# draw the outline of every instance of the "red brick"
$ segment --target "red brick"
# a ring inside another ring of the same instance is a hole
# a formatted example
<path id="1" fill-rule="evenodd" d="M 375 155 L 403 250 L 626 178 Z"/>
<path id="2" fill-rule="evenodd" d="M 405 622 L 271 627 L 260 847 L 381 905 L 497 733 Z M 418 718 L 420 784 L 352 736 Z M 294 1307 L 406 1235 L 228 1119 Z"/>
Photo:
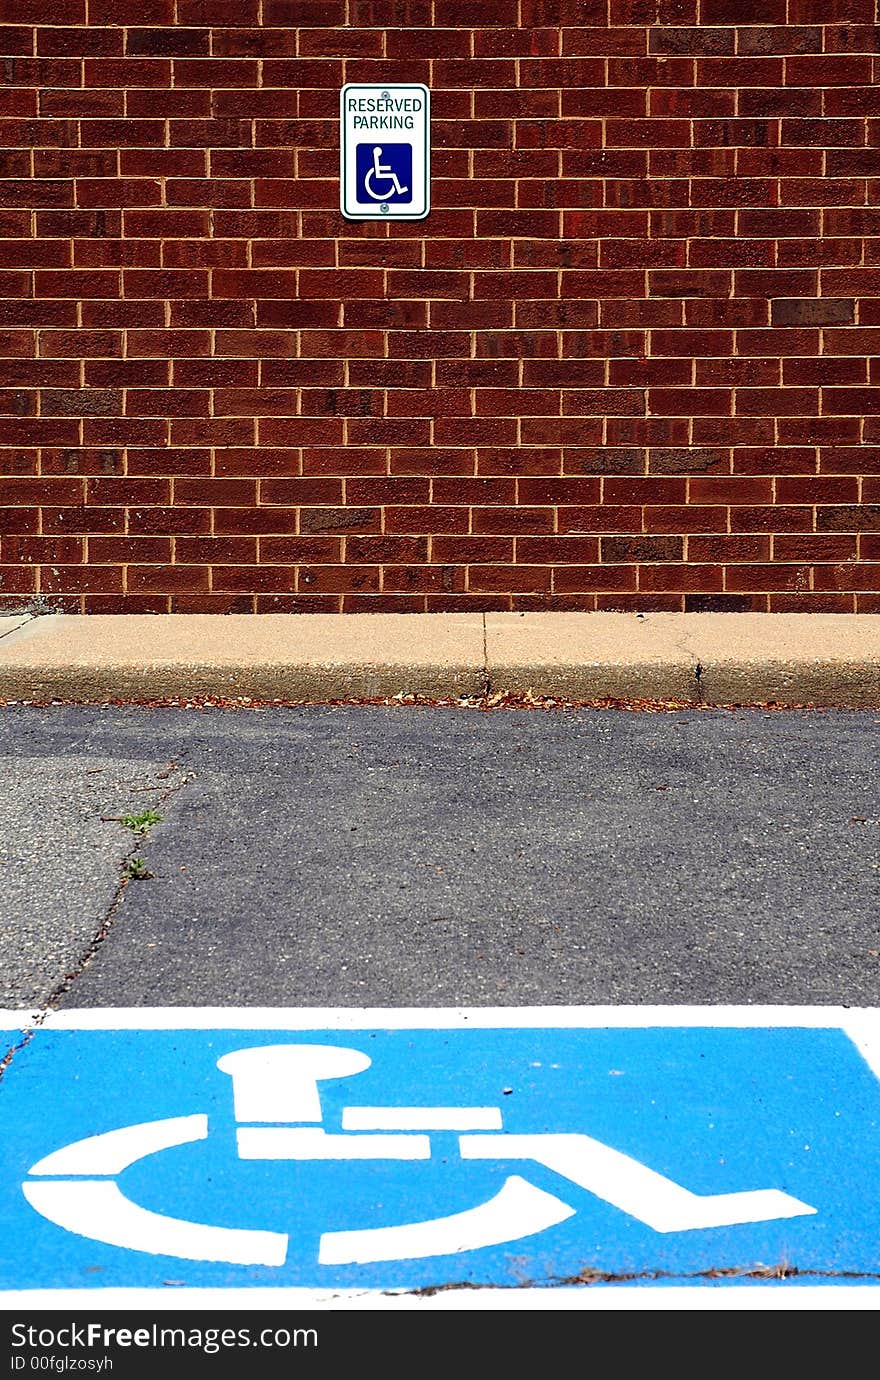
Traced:
<path id="1" fill-rule="evenodd" d="M 807 444 L 830 445 L 838 444 L 853 445 L 860 440 L 860 422 L 858 418 L 842 417 L 825 417 L 823 418 L 789 418 L 779 419 L 778 428 L 780 442 L 784 445 L 803 445 Z M 865 439 L 871 439 L 867 432 L 871 419 L 865 421 L 866 434 Z"/>
<path id="2" fill-rule="evenodd" d="M 541 566 L 529 566 L 524 563 L 515 566 L 505 565 L 498 567 L 490 565 L 476 565 L 468 569 L 468 589 L 477 592 L 494 591 L 505 593 L 512 591 L 521 592 L 549 591 L 551 587 L 551 569 Z"/>
<path id="3" fill-rule="evenodd" d="M 0 558 L 4 564 L 37 565 L 47 563 L 64 565 L 82 563 L 84 555 L 84 539 L 77 537 L 36 537 L 5 535 L 0 540 Z"/>
<path id="4" fill-rule="evenodd" d="M 869 23 L 875 18 L 874 7 L 874 0 L 789 0 L 789 22 L 811 24 L 821 23 L 825 24 L 839 20 L 852 20 Z"/>
<path id="5" fill-rule="evenodd" d="M 192 534 L 207 533 L 213 528 L 214 533 L 220 535 L 234 535 L 255 536 L 266 533 L 271 534 L 289 533 L 296 530 L 297 515 L 295 511 L 261 510 L 254 508 L 234 508 L 220 507 L 211 512 L 206 509 L 196 509 L 186 510 L 193 513 L 194 523 L 189 529 Z"/>
<path id="6" fill-rule="evenodd" d="M 429 304 L 422 301 L 406 301 L 402 302 L 359 300 L 342 302 L 342 323 L 339 319 L 338 303 L 316 303 L 310 304 L 313 309 L 312 318 L 297 324 L 321 326 L 343 324 L 346 329 L 379 328 L 393 330 L 400 328 L 416 329 L 428 326 Z M 439 302 L 430 304 L 431 324 L 441 324 L 443 311 L 447 304 Z M 317 307 L 321 309 L 320 318 Z"/>
<path id="7" fill-rule="evenodd" d="M 141 55 L 187 56 L 208 56 L 211 49 L 211 34 L 206 30 L 175 28 L 152 28 L 150 29 L 129 29 L 126 34 L 126 42 L 125 51 L 128 56 Z"/>
<path id="8" fill-rule="evenodd" d="M 609 367 L 609 382 L 612 386 L 666 384 L 688 385 L 692 380 L 692 360 L 659 359 L 661 360 L 633 360 L 611 361 Z"/>
<path id="9" fill-rule="evenodd" d="M 711 536 L 691 535 L 687 537 L 687 559 L 697 564 L 744 562 L 754 563 L 769 560 L 771 552 L 770 536 L 715 533 Z"/>
<path id="10" fill-rule="evenodd" d="M 8 181 L 0 182 L 0 206 L 5 207 L 32 206 L 37 208 L 65 206 L 72 206 L 74 201 L 74 189 L 71 183 L 62 180 L 40 179 L 42 180 Z"/>
<path id="11" fill-rule="evenodd" d="M 165 184 L 165 194 L 169 205 L 190 206 L 231 207 L 249 205 L 252 193 L 252 184 L 246 180 L 194 178 L 169 178 Z"/>
<path id="12" fill-rule="evenodd" d="M 249 417 L 233 419 L 193 417 L 172 418 L 170 425 L 170 437 L 172 444 L 182 446 L 212 445 L 217 446 L 254 444 L 257 438 L 257 420 Z"/>
<path id="13" fill-rule="evenodd" d="M 134 478 L 89 478 L 86 485 L 86 503 L 101 506 L 119 507 L 167 505 L 171 499 L 171 487 L 168 479 Z"/>
<path id="14" fill-rule="evenodd" d="M 33 534 L 38 532 L 40 521 L 40 513 L 38 508 L 34 507 L 26 508 L 0 506 L 0 534 Z"/>
<path id="15" fill-rule="evenodd" d="M 712 477 L 692 477 L 688 483 L 688 500 L 694 503 L 744 505 L 774 502 L 773 481 L 768 477 L 740 477 L 714 476 Z"/>
<path id="16" fill-rule="evenodd" d="M 818 330 L 787 328 L 781 329 L 751 329 L 737 331 L 737 346 L 741 354 L 752 356 L 775 357 L 819 355 L 820 339 Z"/>
<path id="17" fill-rule="evenodd" d="M 819 472 L 825 474 L 873 474 L 880 473 L 880 449 L 868 444 L 852 447 L 842 446 L 819 450 Z"/>
<path id="18" fill-rule="evenodd" d="M 118 453 L 115 448 L 124 445 L 145 445 L 164 446 L 168 438 L 168 426 L 160 420 L 105 419 L 86 418 L 82 424 L 83 441 L 87 447 L 102 447 L 101 455 Z M 78 440 L 58 443 L 72 447 L 79 444 Z"/>
<path id="19" fill-rule="evenodd" d="M 710 416 L 694 417 L 692 425 L 692 441 L 698 445 L 723 445 L 746 446 L 771 445 L 775 438 L 774 426 L 778 426 L 781 435 L 787 419 L 767 417 L 738 415 L 733 417 Z"/>
<path id="20" fill-rule="evenodd" d="M 179 590 L 189 594 L 200 590 L 207 591 L 210 586 L 210 577 L 208 567 L 189 564 L 128 566 L 126 572 L 126 589 L 132 592 L 163 593 Z"/>
<path id="21" fill-rule="evenodd" d="M 570 567 L 555 567 L 553 575 L 553 588 L 555 593 L 567 593 L 583 591 L 632 591 L 636 589 L 636 567 L 620 566 L 583 565 Z"/>
<path id="22" fill-rule="evenodd" d="M 88 537 L 88 557 L 90 563 L 114 565 L 118 564 L 139 563 L 168 564 L 172 559 L 172 545 L 170 537 L 137 537 L 101 536 L 97 535 Z"/>
<path id="23" fill-rule="evenodd" d="M 828 416 L 862 416 L 866 414 L 877 415 L 880 411 L 880 390 L 851 388 L 822 387 L 821 391 L 822 413 Z"/>
<path id="24" fill-rule="evenodd" d="M 205 152 L 201 150 L 180 150 L 149 147 L 145 148 L 124 148 L 120 150 L 119 169 L 122 177 L 152 177 L 197 178 L 204 177 L 207 172 L 207 161 Z"/>
<path id="25" fill-rule="evenodd" d="M 221 387 L 237 383 L 249 387 L 256 387 L 258 382 L 259 366 L 257 361 L 228 359 L 208 360 L 196 360 L 183 359 L 173 361 L 172 376 L 170 380 L 177 387 Z M 132 361 L 134 369 L 143 369 L 144 361 Z M 157 382 L 153 379 L 143 378 L 141 382 Z M 132 383 L 138 381 L 133 377 Z"/>
<path id="26" fill-rule="evenodd" d="M 721 591 L 724 587 L 724 570 L 716 564 L 707 565 L 689 564 L 651 565 L 639 565 L 638 570 L 638 582 L 640 590 L 649 591 L 699 592 L 706 593 Z"/>
<path id="27" fill-rule="evenodd" d="M 162 192 L 160 181 L 152 179 L 80 178 L 76 185 L 76 202 L 81 207 L 107 208 L 137 206 L 155 206 L 161 204 Z M 45 188 L 53 184 L 39 183 L 37 187 L 36 195 L 42 204 L 47 204 L 45 197 Z M 62 201 L 53 204 L 72 204 L 72 188 L 68 188 L 69 195 Z"/>
<path id="28" fill-rule="evenodd" d="M 298 474 L 301 467 L 300 452 L 296 449 L 271 450 L 265 446 L 257 449 L 218 448 L 214 454 L 214 472 L 217 477 L 267 477 Z"/>
<path id="29" fill-rule="evenodd" d="M 701 507 L 694 505 L 670 507 L 658 506 L 645 508 L 645 526 L 648 531 L 659 533 L 686 533 L 727 532 L 727 510 L 723 505 Z"/>
<path id="30" fill-rule="evenodd" d="M 259 562 L 290 564 L 336 564 L 342 561 L 342 538 L 338 536 L 290 536 L 276 537 L 262 536 L 259 540 Z M 354 538 L 348 536 L 347 541 L 351 542 Z"/>
<path id="31" fill-rule="evenodd" d="M 436 535 L 431 538 L 431 551 L 433 559 L 442 564 L 512 563 L 514 558 L 514 539 L 510 537 L 462 535 Z"/>
<path id="32" fill-rule="evenodd" d="M 727 569 L 725 581 L 727 589 L 733 592 L 740 591 L 761 591 L 804 590 L 809 586 L 809 566 L 783 563 L 777 564 L 731 566 Z"/>
<path id="33" fill-rule="evenodd" d="M 423 566 L 386 566 L 383 571 L 383 589 L 386 595 L 395 596 L 400 592 L 419 591 L 428 592 L 441 590 L 445 592 L 465 590 L 465 571 L 448 566 Z"/>
<path id="34" fill-rule="evenodd" d="M 465 448 L 446 450 L 432 448 L 400 447 L 389 450 L 388 467 L 391 474 L 447 475 L 451 474 L 470 475 L 474 472 L 473 451 Z M 362 472 L 384 473 L 386 469 L 385 453 L 379 449 L 359 452 L 357 461 Z M 346 461 L 346 468 L 350 470 L 354 457 L 350 451 Z"/>
<path id="35" fill-rule="evenodd" d="M 711 384 L 740 388 L 750 385 L 774 385 L 780 383 L 780 367 L 779 360 L 774 358 L 733 358 L 735 359 L 697 360 L 695 367 L 695 383 L 699 386 Z"/>
<path id="36" fill-rule="evenodd" d="M 781 205 L 802 206 L 831 206 L 843 204 L 857 203 L 863 200 L 863 185 L 854 179 L 834 178 L 819 179 L 815 178 L 793 178 L 783 179 L 780 184 L 780 201 Z"/>
<path id="37" fill-rule="evenodd" d="M 554 526 L 553 509 L 545 507 L 509 507 L 499 506 L 482 508 L 476 507 L 472 510 L 472 529 L 474 533 L 482 535 L 492 534 L 507 535 L 516 535 L 553 532 Z"/>
<path id="38" fill-rule="evenodd" d="M 868 383 L 868 359 L 855 357 L 829 358 L 827 355 L 819 358 L 803 359 L 794 358 L 783 360 L 783 381 L 786 385 L 799 384 L 829 385 Z M 877 378 L 873 377 L 872 382 L 877 382 Z M 863 342 L 865 349 L 867 344 Z"/>
<path id="39" fill-rule="evenodd" d="M 405 303 L 405 318 L 388 323 L 394 326 L 418 327 L 427 323 L 429 313 L 432 327 L 442 332 L 512 327 L 514 319 L 514 302 L 433 300 L 428 303 Z M 381 317 L 391 314 L 365 303 L 347 303 L 344 309 L 346 326 L 374 326 L 382 323 Z M 523 310 L 526 315 L 531 304 L 527 303 Z M 594 302 L 590 306 L 595 317 L 596 308 Z M 400 318 L 402 314 L 399 310 L 395 315 Z"/>
<path id="40" fill-rule="evenodd" d="M 282 418 L 261 418 L 258 425 L 260 445 L 275 446 L 279 445 L 296 446 L 306 444 L 316 445 L 323 444 L 338 446 L 343 444 L 343 418 L 308 418 L 284 417 Z"/>
<path id="41" fill-rule="evenodd" d="M 18 594 L 30 594 L 36 592 L 36 570 L 28 565 L 0 565 L 0 591 L 3 595 Z"/>
<path id="42" fill-rule="evenodd" d="M 819 266 L 832 265 L 857 264 L 862 260 L 864 250 L 863 241 L 853 238 L 848 240 L 834 239 L 807 241 L 784 240 L 778 243 L 777 254 L 778 265 L 802 265 L 811 264 Z M 868 257 L 870 261 L 871 251 L 869 246 Z"/>
<path id="43" fill-rule="evenodd" d="M 866 531 L 875 532 L 880 530 L 880 503 L 874 502 L 873 504 L 857 505 L 850 507 L 827 506 L 816 511 L 816 530 L 827 531 L 861 532 Z"/>
<path id="44" fill-rule="evenodd" d="M 256 482 L 248 479 L 216 478 L 181 478 L 174 478 L 173 500 L 175 504 L 186 506 L 209 507 L 229 507 L 252 506 L 256 503 Z"/>
<path id="45" fill-rule="evenodd" d="M 125 412 L 127 417 L 207 417 L 210 413 L 210 398 L 207 390 L 171 388 L 129 388 L 125 397 Z"/>
<path id="46" fill-rule="evenodd" d="M 539 417 L 535 418 L 523 417 L 520 426 L 520 441 L 527 446 L 558 446 L 595 445 L 601 443 L 603 431 L 602 417 L 598 413 L 587 421 L 582 415 L 560 418 Z M 615 418 L 608 416 L 605 424 L 610 444 L 614 444 L 612 433 Z M 495 439 L 502 444 L 510 444 L 513 438 L 499 431 Z"/>
<path id="47" fill-rule="evenodd" d="M 186 358 L 206 356 L 210 351 L 210 333 L 193 330 L 180 330 L 168 331 L 155 329 L 147 330 L 132 329 L 127 333 L 128 353 L 130 358 L 158 357 L 162 359 L 179 356 Z"/>
<path id="48" fill-rule="evenodd" d="M 335 505 L 342 505 L 344 501 L 342 479 L 327 477 L 293 477 L 295 478 L 262 479 L 260 483 L 259 502 L 268 505 L 277 504 L 293 507 L 303 505 L 329 507 Z M 351 501 L 353 505 L 369 502 L 366 498 L 352 495 Z"/>
<path id="49" fill-rule="evenodd" d="M 433 15 L 425 0 L 265 0 L 261 25 L 254 0 L 148 1 L 135 17 L 99 1 L 37 31 L 10 29 L 0 131 L 6 151 L 0 195 L 0 351 L 5 357 L 0 470 L 12 480 L 75 483 L 78 494 L 44 500 L 41 530 L 32 501 L 8 507 L 19 531 L 51 546 L 0 548 L 5 565 L 54 552 L 61 605 L 82 612 L 472 608 L 835 609 L 871 606 L 871 581 L 851 564 L 876 520 L 880 446 L 873 333 L 880 325 L 873 275 L 880 186 L 869 156 L 880 140 L 880 103 L 874 89 L 875 17 L 867 0 L 789 0 L 786 16 L 741 0 L 534 0 L 499 0 L 478 17 L 451 3 Z M 428 80 L 435 91 L 433 209 L 425 223 L 357 226 L 340 220 L 332 151 L 341 80 Z M 817 563 L 816 587 L 724 584 L 733 565 L 754 571 Z M 214 567 L 230 588 L 191 587 L 161 569 Z M 601 584 L 599 540 L 625 585 Z M 83 554 L 102 569 L 96 585 L 75 569 Z M 471 565 L 482 568 L 484 589 L 464 586 Z M 120 586 L 122 567 L 149 573 Z"/>
<path id="50" fill-rule="evenodd" d="M 713 270 L 695 270 L 678 269 L 674 270 L 652 270 L 648 275 L 650 296 L 691 298 L 696 297 L 726 298 L 729 294 L 732 275 L 728 272 Z"/>
<path id="51" fill-rule="evenodd" d="M 34 332 L 25 330 L 0 330 L 0 350 L 6 359 L 32 358 L 35 352 L 36 338 Z"/>
<path id="52" fill-rule="evenodd" d="M 322 567 L 301 568 L 298 573 L 298 588 L 317 592 L 366 591 L 376 591 L 379 587 L 379 567 L 322 566 Z"/>
<path id="53" fill-rule="evenodd" d="M 730 527 L 732 532 L 772 532 L 777 533 L 813 531 L 812 509 L 807 506 L 784 506 L 777 504 L 757 507 L 738 507 L 730 510 Z"/>
<path id="54" fill-rule="evenodd" d="M 714 415 L 727 417 L 733 410 L 733 390 L 723 388 L 652 388 L 648 392 L 648 408 L 651 413 L 672 416 Z"/>
<path id="55" fill-rule="evenodd" d="M 177 0 L 177 23 L 184 25 L 250 25 L 258 22 L 258 0 Z M 266 24 L 273 24 L 272 10 L 279 10 L 279 4 L 267 5 Z M 308 10 L 308 4 L 300 7 Z"/>
<path id="56" fill-rule="evenodd" d="M 36 90 L 29 90 L 25 88 L 8 88 L 0 92 L 0 117 L 30 116 L 36 114 L 38 107 L 38 94 Z M 30 33 L 26 30 L 20 31 L 30 43 Z"/>
<path id="57" fill-rule="evenodd" d="M 137 385 L 147 385 L 164 386 L 170 382 L 170 372 L 168 363 L 163 360 L 142 361 L 132 360 L 90 361 L 86 360 L 83 367 L 84 382 L 91 388 L 118 388 Z"/>
<path id="58" fill-rule="evenodd" d="M 566 474 L 633 474 L 645 472 L 645 450 L 638 447 L 612 448 L 604 446 L 579 446 L 573 445 L 564 447 L 562 451 L 562 471 Z M 550 464 L 546 462 L 542 468 L 545 473 L 550 469 Z"/>
<path id="59" fill-rule="evenodd" d="M 86 534 L 123 531 L 125 524 L 125 515 L 123 511 L 112 509 L 93 508 L 87 509 L 82 506 L 56 508 L 43 508 L 41 513 L 42 531 L 44 535 L 73 533 Z"/>
<path id="60" fill-rule="evenodd" d="M 696 299 L 684 300 L 684 324 L 690 327 L 760 327 L 769 325 L 769 303 L 759 298 L 739 299 Z"/>
<path id="61" fill-rule="evenodd" d="M 516 559 L 528 564 L 555 565 L 580 565 L 598 563 L 600 543 L 598 537 L 584 536 L 519 536 L 515 539 L 516 547 Z"/>
<path id="62" fill-rule="evenodd" d="M 735 410 L 738 415 L 769 416 L 788 416 L 810 415 L 818 413 L 819 390 L 815 388 L 737 388 L 735 396 Z"/>
<path id="63" fill-rule="evenodd" d="M 163 246 L 157 243 L 116 239 L 97 240 L 75 241 L 73 245 L 74 265 L 75 269 L 96 268 L 114 268 L 135 266 L 159 268 Z"/>

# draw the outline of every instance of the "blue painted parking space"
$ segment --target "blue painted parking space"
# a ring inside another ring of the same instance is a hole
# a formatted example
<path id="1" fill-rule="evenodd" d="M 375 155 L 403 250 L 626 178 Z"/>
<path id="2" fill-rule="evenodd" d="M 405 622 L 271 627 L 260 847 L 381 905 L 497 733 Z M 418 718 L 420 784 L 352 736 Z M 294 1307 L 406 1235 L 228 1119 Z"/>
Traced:
<path id="1" fill-rule="evenodd" d="M 793 1289 L 880 1284 L 880 1083 L 877 1076 L 878 1013 L 824 1009 L 548 1008 L 450 1011 L 73 1011 L 22 1024 L 22 1043 L 0 1082 L 2 1290 L 212 1289 L 423 1290 L 465 1285 L 504 1290 L 629 1286 Z M 7 1044 L 14 1041 L 16 1014 L 5 1013 Z"/>

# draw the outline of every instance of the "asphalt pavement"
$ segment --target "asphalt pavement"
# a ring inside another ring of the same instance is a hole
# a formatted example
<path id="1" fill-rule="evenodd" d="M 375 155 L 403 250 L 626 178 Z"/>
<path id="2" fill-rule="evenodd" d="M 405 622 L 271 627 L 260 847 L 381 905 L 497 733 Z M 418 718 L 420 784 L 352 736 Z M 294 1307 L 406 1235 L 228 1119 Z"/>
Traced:
<path id="1" fill-rule="evenodd" d="M 876 768 L 880 711 L 686 709 L 664 712 L 572 708 L 334 705 L 224 709 L 57 705 L 0 709 L 2 1001 L 5 1006 L 407 1006 L 657 1003 L 819 1003 L 874 1006 L 880 997 L 880 783 Z"/>
<path id="2" fill-rule="evenodd" d="M 854 616 L 503 615 L 213 618 L 82 618 L 23 614 L 0 619 L 0 1003 L 3 1019 L 3 1129 L 10 1171 L 0 1179 L 0 1218 L 11 1242 L 0 1306 L 170 1306 L 231 1307 L 873 1308 L 878 1278 L 871 1166 L 877 1158 L 880 982 L 880 617 Z M 229 1068 L 263 1056 L 281 1060 L 302 1100 L 276 1105 L 285 1081 L 268 1083 L 257 1121 L 288 1122 L 276 1180 L 252 1177 L 232 1131 Z M 434 1127 L 424 1175 L 409 1166 L 418 1136 L 395 1137 L 389 1165 L 344 1120 L 354 1114 L 369 1126 Z M 343 1074 L 317 1101 L 314 1042 Z"/>

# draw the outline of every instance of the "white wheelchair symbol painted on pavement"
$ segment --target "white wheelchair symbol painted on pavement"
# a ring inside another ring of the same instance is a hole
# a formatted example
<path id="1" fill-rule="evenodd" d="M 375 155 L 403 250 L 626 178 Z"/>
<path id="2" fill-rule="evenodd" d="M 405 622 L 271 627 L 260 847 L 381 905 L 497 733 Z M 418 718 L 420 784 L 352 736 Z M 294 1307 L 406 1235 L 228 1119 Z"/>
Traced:
<path id="1" fill-rule="evenodd" d="M 353 1076 L 371 1066 L 371 1058 L 356 1048 L 307 1044 L 281 1044 L 240 1049 L 218 1059 L 217 1068 L 232 1078 L 238 1159 L 290 1161 L 424 1161 L 432 1159 L 431 1132 L 456 1132 L 462 1161 L 519 1161 L 539 1164 L 662 1234 L 814 1215 L 817 1209 L 780 1190 L 770 1188 L 709 1195 L 696 1194 L 630 1156 L 580 1132 L 520 1134 L 504 1132 L 500 1107 L 437 1106 L 344 1107 L 341 1134 L 323 1130 L 319 1082 Z M 161 1214 L 140 1207 L 123 1193 L 113 1177 L 149 1155 L 209 1138 L 208 1115 L 194 1114 L 126 1126 L 74 1142 L 35 1162 L 21 1188 L 36 1212 L 71 1233 L 118 1247 L 181 1259 L 279 1267 L 285 1264 L 292 1238 L 285 1232 L 210 1225 Z M 319 1237 L 319 1265 L 363 1264 L 454 1254 L 509 1243 L 544 1231 L 575 1215 L 575 1207 L 518 1174 L 509 1174 L 498 1192 L 488 1200 L 455 1214 L 389 1226 L 325 1232 Z"/>
<path id="2" fill-rule="evenodd" d="M 408 192 L 409 188 L 401 184 L 395 171 L 391 166 L 380 162 L 381 156 L 383 151 L 381 146 L 374 146 L 372 150 L 373 157 L 371 166 L 366 173 L 364 180 L 364 189 L 368 197 L 376 201 L 383 201 L 392 196 L 403 196 Z M 376 182 L 390 182 L 390 186 L 385 186 L 380 190 L 375 186 Z"/>

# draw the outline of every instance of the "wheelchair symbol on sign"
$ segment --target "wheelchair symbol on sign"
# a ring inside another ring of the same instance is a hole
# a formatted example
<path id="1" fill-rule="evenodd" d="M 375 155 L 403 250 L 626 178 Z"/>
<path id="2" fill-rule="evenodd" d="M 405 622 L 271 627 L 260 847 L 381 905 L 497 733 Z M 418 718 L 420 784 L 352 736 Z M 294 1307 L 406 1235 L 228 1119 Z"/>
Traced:
<path id="1" fill-rule="evenodd" d="M 412 201 L 412 148 L 410 144 L 393 143 L 383 145 L 361 144 L 356 147 L 356 179 L 359 190 L 357 199 L 379 203 L 381 210 L 390 203 L 407 202 Z"/>
<path id="2" fill-rule="evenodd" d="M 364 181 L 364 187 L 367 194 L 372 200 L 381 201 L 387 200 L 392 196 L 401 197 L 407 193 L 409 189 L 401 184 L 392 167 L 381 163 L 382 148 L 378 146 L 373 146 L 373 165 L 368 169 Z M 390 182 L 390 187 L 386 186 L 380 190 L 375 184 L 378 182 Z"/>
<path id="3" fill-rule="evenodd" d="M 216 1067 L 231 1077 L 238 1159 L 288 1161 L 424 1161 L 432 1158 L 431 1132 L 457 1132 L 461 1160 L 538 1163 L 662 1234 L 812 1215 L 816 1209 L 780 1190 L 770 1188 L 707 1195 L 695 1193 L 621 1152 L 583 1133 L 505 1133 L 499 1106 L 345 1106 L 340 1133 L 323 1129 L 319 1082 L 354 1076 L 369 1067 L 372 1059 L 356 1048 L 307 1044 L 283 1044 L 240 1049 L 220 1057 Z M 21 1189 L 36 1212 L 70 1233 L 117 1247 L 180 1259 L 278 1267 L 285 1265 L 292 1238 L 284 1232 L 212 1225 L 145 1210 L 122 1192 L 114 1177 L 147 1156 L 208 1138 L 208 1115 L 194 1114 L 133 1124 L 73 1142 L 34 1163 Z M 536 1186 L 520 1173 L 509 1173 L 492 1198 L 454 1214 L 394 1225 L 322 1233 L 317 1264 L 328 1266 L 406 1260 L 477 1250 L 537 1235 L 576 1214 L 566 1199 Z"/>

